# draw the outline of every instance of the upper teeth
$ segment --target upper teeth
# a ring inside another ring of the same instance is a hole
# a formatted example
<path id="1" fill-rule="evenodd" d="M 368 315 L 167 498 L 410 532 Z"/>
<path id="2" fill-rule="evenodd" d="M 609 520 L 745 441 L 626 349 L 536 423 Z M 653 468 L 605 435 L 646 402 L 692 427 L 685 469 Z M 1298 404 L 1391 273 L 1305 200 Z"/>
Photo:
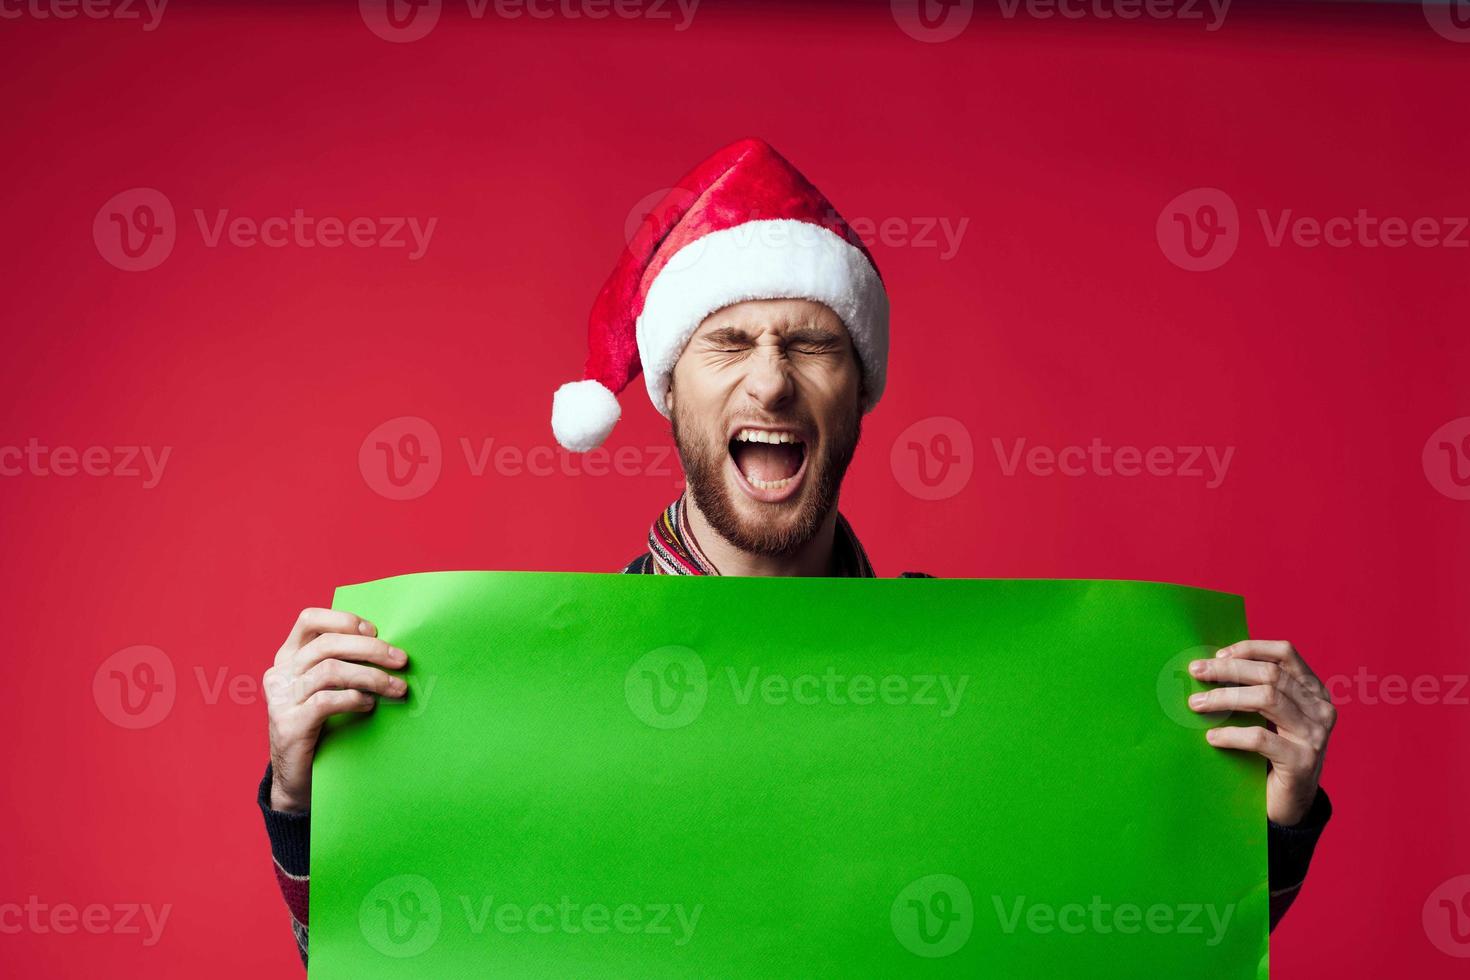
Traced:
<path id="1" fill-rule="evenodd" d="M 748 442 L 777 443 L 800 443 L 801 439 L 793 433 L 776 431 L 749 429 L 742 429 L 737 432 L 735 437 L 737 441 Z"/>

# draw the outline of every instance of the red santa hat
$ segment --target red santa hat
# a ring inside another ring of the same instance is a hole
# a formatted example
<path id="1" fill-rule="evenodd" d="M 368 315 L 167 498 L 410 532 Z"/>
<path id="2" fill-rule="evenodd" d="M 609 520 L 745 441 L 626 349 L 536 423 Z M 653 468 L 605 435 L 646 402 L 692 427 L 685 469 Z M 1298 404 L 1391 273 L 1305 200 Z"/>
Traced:
<path id="1" fill-rule="evenodd" d="M 642 371 L 653 406 L 668 418 L 666 399 L 673 367 L 691 336 L 706 316 L 732 303 L 758 299 L 801 298 L 822 303 L 834 311 L 847 328 L 857 352 L 865 382 L 864 412 L 876 406 L 885 386 L 890 304 L 870 252 L 826 198 L 799 172 L 763 140 L 743 139 L 716 152 L 683 178 L 649 213 L 598 295 L 590 315 L 584 380 L 562 384 L 553 397 L 552 428 L 560 445 L 581 453 L 601 445 L 621 415 L 617 395 Z"/>

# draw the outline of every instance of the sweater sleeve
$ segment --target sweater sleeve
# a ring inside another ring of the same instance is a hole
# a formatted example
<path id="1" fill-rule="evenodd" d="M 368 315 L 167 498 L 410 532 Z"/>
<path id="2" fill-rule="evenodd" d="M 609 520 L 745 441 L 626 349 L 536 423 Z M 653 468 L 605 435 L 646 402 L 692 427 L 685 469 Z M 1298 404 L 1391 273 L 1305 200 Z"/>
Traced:
<path id="1" fill-rule="evenodd" d="M 274 810 L 270 807 L 271 769 L 268 765 L 258 789 L 257 803 L 263 815 L 272 855 L 276 880 L 289 911 L 293 933 L 303 965 L 307 962 L 308 934 L 310 812 L 288 813 Z"/>
<path id="2" fill-rule="evenodd" d="M 1301 822 L 1293 826 L 1283 826 L 1268 820 L 1268 861 L 1270 928 L 1273 930 L 1301 891 L 1316 844 L 1332 813 L 1331 803 L 1325 791 L 1319 787 L 1312 805 Z"/>

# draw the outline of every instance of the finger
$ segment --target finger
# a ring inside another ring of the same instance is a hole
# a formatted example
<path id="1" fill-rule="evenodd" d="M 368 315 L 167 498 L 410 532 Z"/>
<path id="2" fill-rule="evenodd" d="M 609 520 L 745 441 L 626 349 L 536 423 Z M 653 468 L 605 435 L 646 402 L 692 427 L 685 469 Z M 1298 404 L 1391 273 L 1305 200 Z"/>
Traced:
<path id="1" fill-rule="evenodd" d="M 293 665 L 297 673 L 303 673 L 317 664 L 330 658 L 374 664 L 385 668 L 400 669 L 406 665 L 407 659 L 405 652 L 377 638 L 337 633 L 323 633 L 298 651 L 293 660 Z"/>
<path id="2" fill-rule="evenodd" d="M 1329 700 L 1319 699 L 1314 701 L 1308 706 L 1303 709 L 1329 736 L 1334 728 L 1338 717 L 1338 710 Z"/>
<path id="3" fill-rule="evenodd" d="M 1321 689 L 1325 694 L 1325 688 L 1291 643 L 1284 641 L 1260 640 L 1244 640 L 1221 649 L 1217 654 L 1217 658 L 1236 658 L 1276 663 L 1299 680 L 1314 690 Z"/>
<path id="4" fill-rule="evenodd" d="M 1256 712 L 1274 723 L 1281 728 L 1291 730 L 1304 728 L 1308 721 L 1296 701 L 1276 687 L 1265 685 L 1254 685 L 1239 687 L 1223 687 L 1191 695 L 1188 703 L 1192 710 L 1202 713 L 1237 711 Z"/>
<path id="5" fill-rule="evenodd" d="M 1206 733 L 1207 739 L 1214 747 L 1252 752 L 1263 756 L 1277 766 L 1293 771 L 1305 765 L 1305 747 L 1263 727 L 1255 726 L 1227 726 L 1209 729 Z"/>
<path id="6" fill-rule="evenodd" d="M 1295 702 L 1303 715 L 1324 724 L 1329 713 L 1334 714 L 1330 705 L 1277 663 L 1233 658 L 1215 658 L 1192 661 L 1189 666 L 1190 675 L 1204 682 L 1246 685 L 1264 685 L 1278 688 Z"/>
<path id="7" fill-rule="evenodd" d="M 322 690 L 311 696 L 304 704 L 309 713 L 319 721 L 333 714 L 348 712 L 367 712 L 373 710 L 377 702 L 374 696 L 365 692 L 356 690 Z"/>
<path id="8" fill-rule="evenodd" d="M 291 648 L 299 648 L 318 635 L 325 633 L 338 633 L 369 636 L 377 636 L 375 625 L 350 612 L 316 607 L 309 607 L 301 611 L 284 645 Z"/>
<path id="9" fill-rule="evenodd" d="M 400 698 L 406 694 L 407 685 L 404 679 L 373 667 L 339 660 L 328 659 L 317 664 L 300 677 L 298 697 L 304 702 L 318 692 L 325 690 L 355 690 L 373 693 L 392 698 Z"/>
<path id="10" fill-rule="evenodd" d="M 1203 682 L 1249 685 L 1277 685 L 1283 678 L 1292 679 L 1278 663 L 1234 658 L 1197 659 L 1189 664 L 1189 674 Z"/>

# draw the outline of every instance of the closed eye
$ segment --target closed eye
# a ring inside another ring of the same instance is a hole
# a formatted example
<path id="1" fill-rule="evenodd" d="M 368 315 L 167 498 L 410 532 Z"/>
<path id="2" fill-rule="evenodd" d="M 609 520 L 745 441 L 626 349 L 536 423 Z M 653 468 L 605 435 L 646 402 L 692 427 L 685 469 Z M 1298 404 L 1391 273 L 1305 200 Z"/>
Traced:
<path id="1" fill-rule="evenodd" d="M 787 337 L 787 346 L 791 349 L 802 353 L 817 354 L 827 353 L 840 350 L 842 346 L 841 339 L 823 331 L 798 331 Z"/>
<path id="2" fill-rule="evenodd" d="M 784 351 L 808 355 L 820 355 L 842 351 L 844 347 L 842 338 L 820 330 L 797 330 L 783 338 L 781 345 Z M 702 348 L 710 353 L 737 354 L 750 351 L 755 345 L 754 338 L 738 328 L 726 327 L 707 333 L 700 341 Z"/>
<path id="3" fill-rule="evenodd" d="M 752 338 L 743 332 L 734 328 L 723 328 L 711 332 L 704 337 L 703 346 L 710 351 L 720 353 L 737 353 L 749 349 L 752 345 Z"/>

